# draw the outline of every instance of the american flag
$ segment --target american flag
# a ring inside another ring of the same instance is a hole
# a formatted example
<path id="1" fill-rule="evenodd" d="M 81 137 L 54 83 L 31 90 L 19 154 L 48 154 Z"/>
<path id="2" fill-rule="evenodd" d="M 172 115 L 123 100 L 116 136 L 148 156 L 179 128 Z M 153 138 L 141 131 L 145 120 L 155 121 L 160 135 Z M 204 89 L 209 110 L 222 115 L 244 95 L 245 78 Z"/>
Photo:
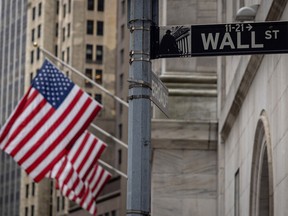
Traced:
<path id="1" fill-rule="evenodd" d="M 51 171 L 47 177 L 53 178 L 57 180 L 57 187 L 61 190 L 64 195 L 81 206 L 92 214 L 95 215 L 97 211 L 96 204 L 96 199 L 103 188 L 108 181 L 112 177 L 110 173 L 97 164 L 97 161 L 106 147 L 107 145 L 102 141 L 86 131 L 76 142 L 65 157 L 65 159 L 58 162 Z M 70 178 L 73 176 L 78 178 Z"/>
<path id="2" fill-rule="evenodd" d="M 46 176 L 47 177 L 55 179 L 60 182 L 62 182 L 70 189 L 74 191 L 78 196 L 82 192 L 86 176 L 87 176 L 92 168 L 97 162 L 103 152 L 107 146 L 104 142 L 94 136 L 87 131 L 85 131 L 79 138 L 73 146 L 67 153 L 64 158 L 55 165 L 52 169 Z"/>
<path id="3" fill-rule="evenodd" d="M 110 180 L 111 176 L 111 174 L 102 167 L 101 166 L 97 164 L 90 171 L 90 172 L 89 176 L 85 182 L 85 191 L 82 196 L 80 196 L 66 184 L 62 181 L 58 181 L 58 185 L 63 194 L 71 200 L 75 202 L 83 208 L 93 215 L 96 215 L 97 211 L 96 200 L 99 195 L 108 181 Z"/>
<path id="4" fill-rule="evenodd" d="M 12 156 L 19 165 L 37 182 L 41 180 L 68 151 L 78 138 L 86 129 L 102 107 L 98 102 L 93 99 L 59 71 L 54 65 L 46 59 L 37 75 L 33 81 L 31 86 L 3 127 L 0 132 L 0 148 Z"/>

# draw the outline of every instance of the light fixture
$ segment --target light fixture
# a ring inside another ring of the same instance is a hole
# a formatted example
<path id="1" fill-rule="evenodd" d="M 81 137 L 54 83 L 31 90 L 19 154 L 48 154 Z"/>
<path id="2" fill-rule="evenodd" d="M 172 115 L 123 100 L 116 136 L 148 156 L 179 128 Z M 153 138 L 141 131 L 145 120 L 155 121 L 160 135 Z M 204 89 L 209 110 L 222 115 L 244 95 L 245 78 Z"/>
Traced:
<path id="1" fill-rule="evenodd" d="M 256 14 L 259 7 L 259 4 L 257 4 L 250 6 L 246 6 L 241 8 L 238 10 L 236 15 L 235 18 L 236 21 L 242 21 L 240 22 L 246 21 L 250 21 L 255 19 Z"/>

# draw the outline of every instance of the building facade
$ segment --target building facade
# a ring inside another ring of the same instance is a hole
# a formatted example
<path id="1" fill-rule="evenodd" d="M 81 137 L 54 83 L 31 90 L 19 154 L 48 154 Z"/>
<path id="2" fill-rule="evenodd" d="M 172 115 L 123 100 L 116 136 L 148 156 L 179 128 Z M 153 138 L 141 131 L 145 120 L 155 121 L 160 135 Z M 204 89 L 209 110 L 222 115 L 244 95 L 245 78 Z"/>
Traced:
<path id="1" fill-rule="evenodd" d="M 198 58 L 169 58 L 156 60 L 152 60 L 153 70 L 159 77 L 169 90 L 169 97 L 168 101 L 169 113 L 169 119 L 164 116 L 156 107 L 154 110 L 154 116 L 152 122 L 152 146 L 153 150 L 152 167 L 152 215 L 187 215 L 200 216 L 204 215 L 217 216 L 217 111 L 217 77 L 216 73 L 217 65 L 217 57 L 200 57 Z M 217 0 L 211 0 L 206 1 L 196 0 L 184 0 L 180 1 L 164 0 L 159 0 L 159 9 L 159 26 L 185 26 L 212 23 L 217 23 Z"/>
<path id="2" fill-rule="evenodd" d="M 27 90 L 32 80 L 41 66 L 45 57 L 49 59 L 63 71 L 75 83 L 87 92 L 93 98 L 103 104 L 104 108 L 93 123 L 109 133 L 115 136 L 115 103 L 113 99 L 106 95 L 90 83 L 49 56 L 45 56 L 37 47 L 33 46 L 34 42 L 52 54 L 92 79 L 112 93 L 115 93 L 115 69 L 116 29 L 116 3 L 112 0 L 57 0 L 53 1 L 29 0 L 27 8 L 27 30 L 26 49 L 25 86 Z M 21 186 L 21 199 L 20 216 L 37 215 L 46 216 L 75 215 L 88 215 L 90 214 L 74 203 L 70 202 L 55 189 L 55 182 L 46 179 L 36 184 L 22 171 Z M 98 211 L 99 215 L 111 215 L 116 216 L 120 210 L 119 202 L 120 196 L 120 185 L 119 176 L 112 172 L 113 176 L 111 180 L 107 185 L 97 201 Z M 91 127 L 89 130 L 109 145 L 103 155 L 103 160 L 113 166 L 118 163 L 115 158 L 118 152 L 113 141 Z"/>
<path id="3" fill-rule="evenodd" d="M 218 58 L 218 67 L 219 87 L 218 98 L 219 128 L 218 157 L 218 215 L 234 216 L 276 216 L 287 215 L 288 211 L 287 200 L 288 181 L 287 148 L 287 84 L 287 54 L 266 54 L 262 55 L 228 56 Z M 237 11 L 244 6 L 255 8 L 255 18 L 250 22 L 287 21 L 288 13 L 287 1 L 272 0 L 268 1 L 225 1 L 219 2 L 219 20 L 223 23 L 235 23 Z"/>
<path id="4" fill-rule="evenodd" d="M 27 4 L 27 0 L 23 0 L 10 1 L 4 0 L 0 2 L 0 12 L 1 16 L 0 27 L 0 128 L 1 128 L 22 96 L 24 91 L 24 83 L 25 61 L 26 58 L 25 53 L 27 16 L 26 10 Z M 0 215 L 19 216 L 20 196 L 20 183 L 21 171 L 19 167 L 10 156 L 0 150 Z"/>

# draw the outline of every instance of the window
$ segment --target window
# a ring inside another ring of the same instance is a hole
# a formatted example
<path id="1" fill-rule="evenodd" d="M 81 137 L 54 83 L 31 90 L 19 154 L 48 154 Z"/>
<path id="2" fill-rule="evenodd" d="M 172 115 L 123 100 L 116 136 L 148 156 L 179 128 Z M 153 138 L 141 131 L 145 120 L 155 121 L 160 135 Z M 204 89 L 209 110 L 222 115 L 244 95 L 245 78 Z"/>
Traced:
<path id="1" fill-rule="evenodd" d="M 102 103 L 102 95 L 100 94 L 95 94 L 95 100 L 99 102 L 101 105 Z"/>
<path id="2" fill-rule="evenodd" d="M 63 195 L 62 200 L 62 210 L 66 209 L 65 208 L 65 197 Z"/>
<path id="3" fill-rule="evenodd" d="M 38 46 L 37 51 L 37 57 L 36 57 L 38 61 L 40 58 L 40 50 Z"/>
<path id="4" fill-rule="evenodd" d="M 31 193 L 33 197 L 35 194 L 35 182 L 32 182 L 32 192 Z"/>
<path id="5" fill-rule="evenodd" d="M 29 184 L 26 184 L 25 195 L 26 198 L 30 197 L 29 196 Z M 32 75 L 33 77 L 33 72 Z M 31 74 L 29 75 L 31 76 Z M 32 77 L 30 77 L 30 78 L 31 78 Z"/>
<path id="6" fill-rule="evenodd" d="M 65 61 L 65 51 L 62 51 L 62 61 Z"/>
<path id="7" fill-rule="evenodd" d="M 121 25 L 121 40 L 123 40 L 125 36 L 125 25 L 123 25 L 125 24 Z"/>
<path id="8" fill-rule="evenodd" d="M 36 12 L 36 7 L 33 7 L 32 12 L 32 20 L 35 20 Z"/>
<path id="9" fill-rule="evenodd" d="M 41 1 L 38 5 L 38 16 L 41 16 L 42 9 L 42 5 Z"/>
<path id="10" fill-rule="evenodd" d="M 34 60 L 34 51 L 32 50 L 30 54 L 30 63 L 33 64 Z"/>
<path id="11" fill-rule="evenodd" d="M 69 0 L 68 3 L 68 13 L 71 13 L 71 0 Z"/>
<path id="12" fill-rule="evenodd" d="M 104 11 L 104 0 L 98 0 L 98 4 L 97 9 L 99 11 Z"/>
<path id="13" fill-rule="evenodd" d="M 85 74 L 88 78 L 92 79 L 92 69 L 85 69 Z M 85 79 L 85 87 L 92 87 L 92 83 L 89 81 Z"/>
<path id="14" fill-rule="evenodd" d="M 35 38 L 35 29 L 32 29 L 31 34 L 31 41 L 34 42 Z"/>
<path id="15" fill-rule="evenodd" d="M 70 37 L 71 25 L 72 24 L 68 23 L 67 28 L 67 37 L 69 38 Z"/>
<path id="16" fill-rule="evenodd" d="M 34 216 L 34 205 L 32 205 L 31 208 L 31 216 Z"/>
<path id="17" fill-rule="evenodd" d="M 57 58 L 58 56 L 58 45 L 55 45 L 54 52 L 54 54 Z"/>
<path id="18" fill-rule="evenodd" d="M 93 29 L 94 25 L 94 21 L 92 20 L 87 20 L 87 34 L 89 35 L 93 35 L 93 31 L 94 27 Z"/>
<path id="19" fill-rule="evenodd" d="M 120 59 L 122 65 L 124 62 L 124 49 L 121 49 L 120 52 Z"/>
<path id="20" fill-rule="evenodd" d="M 119 139 L 122 139 L 122 124 L 119 124 L 118 127 Z"/>
<path id="21" fill-rule="evenodd" d="M 64 4 L 63 7 L 63 18 L 65 18 L 66 14 L 66 4 Z"/>
<path id="22" fill-rule="evenodd" d="M 90 10 L 94 10 L 94 0 L 88 0 L 87 3 L 87 9 Z"/>
<path id="23" fill-rule="evenodd" d="M 62 32 L 62 41 L 65 41 L 65 27 L 63 27 Z"/>
<path id="24" fill-rule="evenodd" d="M 56 23 L 55 28 L 55 36 L 58 37 L 58 31 L 59 25 L 60 24 Z"/>
<path id="25" fill-rule="evenodd" d="M 123 83 L 124 79 L 124 76 L 122 72 L 119 77 L 120 82 L 119 80 L 120 84 L 120 88 L 122 91 L 123 87 L 124 81 Z"/>
<path id="26" fill-rule="evenodd" d="M 57 212 L 59 212 L 60 208 L 60 198 L 61 197 L 57 196 Z"/>
<path id="27" fill-rule="evenodd" d="M 56 5 L 56 13 L 58 16 L 59 12 L 59 0 L 57 0 Z"/>
<path id="28" fill-rule="evenodd" d="M 89 44 L 87 44 L 86 47 L 86 61 L 92 61 L 93 59 L 93 45 Z"/>
<path id="29" fill-rule="evenodd" d="M 102 84 L 102 72 L 103 74 L 102 70 L 98 69 L 96 69 L 95 80 L 96 83 L 101 84 Z"/>
<path id="30" fill-rule="evenodd" d="M 39 39 L 41 36 L 41 25 L 38 25 L 37 30 L 37 35 Z"/>
<path id="31" fill-rule="evenodd" d="M 97 21 L 97 35 L 99 36 L 103 36 L 104 32 L 104 25 L 103 21 Z"/>
<path id="32" fill-rule="evenodd" d="M 34 75 L 32 71 L 30 74 L 30 83 L 32 83 Z M 27 184 L 26 186 L 26 199 L 27 197 Z M 28 185 L 28 187 L 29 187 L 29 186 Z"/>
<path id="33" fill-rule="evenodd" d="M 102 64 L 103 58 L 103 46 L 99 45 L 97 45 L 96 48 L 96 61 L 98 64 Z"/>
<path id="34" fill-rule="evenodd" d="M 29 211 L 28 207 L 25 207 L 25 216 L 28 216 Z"/>
<path id="35" fill-rule="evenodd" d="M 122 0 L 121 3 L 121 11 L 123 16 L 125 13 L 125 9 L 126 5 L 125 4 L 125 0 Z"/>
<path id="36" fill-rule="evenodd" d="M 67 53 L 67 57 L 66 62 L 69 63 L 70 59 L 70 48 L 68 46 L 66 50 Z"/>
<path id="37" fill-rule="evenodd" d="M 118 151 L 118 164 L 120 165 L 122 162 L 122 151 L 120 148 Z"/>
<path id="38" fill-rule="evenodd" d="M 114 210 L 111 212 L 111 216 L 116 216 L 116 210 Z"/>

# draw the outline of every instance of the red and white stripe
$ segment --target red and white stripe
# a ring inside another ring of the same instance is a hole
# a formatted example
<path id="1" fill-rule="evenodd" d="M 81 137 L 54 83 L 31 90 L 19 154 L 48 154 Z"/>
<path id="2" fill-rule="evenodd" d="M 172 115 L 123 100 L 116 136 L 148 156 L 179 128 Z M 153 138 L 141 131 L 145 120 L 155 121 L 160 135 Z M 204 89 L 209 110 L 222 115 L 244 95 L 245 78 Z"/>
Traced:
<path id="1" fill-rule="evenodd" d="M 101 109 L 103 107 L 81 90 L 78 86 L 74 85 L 73 89 L 58 108 L 56 111 L 35 88 L 30 88 L 15 110 L 7 123 L 5 124 L 0 133 L 0 147 L 14 158 L 19 165 L 23 167 L 26 171 L 36 182 L 40 181 L 67 152 L 71 146 L 83 132 Z"/>
<path id="2" fill-rule="evenodd" d="M 58 185 L 63 195 L 67 197 L 78 204 L 84 209 L 91 213 L 92 215 L 96 215 L 97 211 L 96 204 L 96 200 L 105 185 L 109 180 L 111 178 L 111 174 L 100 166 L 96 165 L 91 170 L 86 181 L 85 182 L 86 188 L 85 186 L 85 191 L 82 196 L 79 196 L 75 190 L 71 189 L 68 184 L 62 181 L 58 181 Z"/>
<path id="3" fill-rule="evenodd" d="M 97 215 L 97 210 L 96 201 L 93 196 L 89 188 L 87 186 L 83 196 L 80 198 L 81 197 L 77 196 L 75 192 L 71 190 L 68 186 L 64 184 L 58 183 L 63 195 L 67 197 L 71 200 L 75 202 L 84 209 L 88 211 L 91 214 L 95 216 Z"/>
<path id="4" fill-rule="evenodd" d="M 111 178 L 111 174 L 102 167 L 99 165 L 95 166 L 94 166 L 92 170 L 90 172 L 85 183 L 86 184 L 87 184 L 90 189 L 92 193 L 94 198 L 97 199 L 103 188 L 110 179 Z"/>
<path id="5" fill-rule="evenodd" d="M 103 141 L 97 138 L 93 135 L 87 131 L 77 140 L 77 141 L 73 146 L 67 155 L 67 156 L 69 160 L 72 164 L 75 170 L 81 179 L 84 181 L 92 168 L 97 162 L 103 152 L 107 146 Z"/>
<path id="6" fill-rule="evenodd" d="M 50 172 L 46 174 L 46 177 L 57 179 L 59 182 L 63 182 L 66 185 L 72 190 L 76 190 L 77 187 L 82 189 L 84 184 L 84 177 L 92 168 L 97 162 L 97 161 L 107 146 L 105 143 L 91 134 L 86 130 L 79 138 L 63 159 L 56 164 Z M 74 175 L 75 179 L 71 178 Z M 76 183 L 79 182 L 79 185 Z"/>

